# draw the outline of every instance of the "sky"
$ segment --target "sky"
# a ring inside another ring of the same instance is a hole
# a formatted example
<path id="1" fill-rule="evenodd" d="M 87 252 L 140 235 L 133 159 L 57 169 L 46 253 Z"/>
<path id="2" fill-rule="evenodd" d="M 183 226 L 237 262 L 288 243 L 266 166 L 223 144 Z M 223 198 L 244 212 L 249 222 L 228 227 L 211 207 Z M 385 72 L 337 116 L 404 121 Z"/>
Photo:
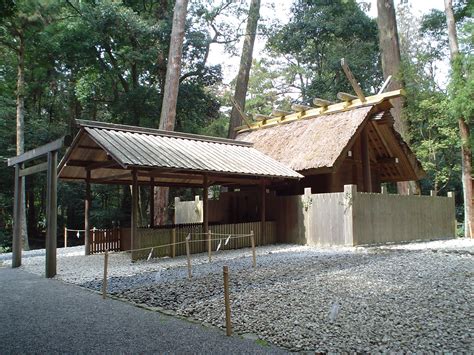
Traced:
<path id="1" fill-rule="evenodd" d="M 231 56 L 225 52 L 222 45 L 212 44 L 208 64 L 214 65 L 221 64 L 224 76 L 224 83 L 228 83 L 234 79 L 237 74 L 240 60 L 240 56 Z M 261 0 L 261 19 L 279 19 L 280 23 L 284 23 L 284 20 L 290 18 L 284 14 L 289 14 L 292 2 L 291 0 Z M 415 15 L 421 16 L 434 8 L 440 10 L 444 10 L 444 0 L 407 0 L 412 7 Z M 264 37 L 257 36 L 254 49 L 254 59 L 262 58 L 266 41 Z M 364 0 L 370 3 L 370 10 L 367 14 L 374 19 L 377 15 L 377 0 Z M 446 76 L 449 63 L 440 64 L 442 76 Z M 237 47 L 241 53 L 242 43 L 238 43 Z M 394 0 L 394 4 L 398 4 L 401 0 Z"/>

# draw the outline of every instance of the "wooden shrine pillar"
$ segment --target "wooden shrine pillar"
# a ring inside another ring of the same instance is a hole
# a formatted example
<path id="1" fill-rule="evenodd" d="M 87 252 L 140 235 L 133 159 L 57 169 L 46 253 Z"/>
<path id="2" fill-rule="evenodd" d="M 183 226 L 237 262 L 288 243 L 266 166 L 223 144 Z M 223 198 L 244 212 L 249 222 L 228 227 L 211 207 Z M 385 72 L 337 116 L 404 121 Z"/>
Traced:
<path id="1" fill-rule="evenodd" d="M 138 204 L 139 200 L 138 193 L 139 195 L 138 180 L 137 171 L 135 168 L 132 172 L 132 190 L 131 221 L 131 249 L 135 249 L 135 242 L 137 237 L 138 211 Z M 133 259 L 133 251 L 132 253 L 132 261 Z"/>
<path id="2" fill-rule="evenodd" d="M 154 226 L 155 204 L 154 201 L 154 190 L 155 192 L 154 183 L 154 177 L 151 177 L 150 180 L 150 227 L 153 228 Z"/>
<path id="3" fill-rule="evenodd" d="M 15 164 L 14 198 L 13 221 L 13 229 L 12 252 L 12 267 L 15 268 L 21 266 L 22 251 L 21 228 L 20 218 L 21 214 L 22 198 L 22 193 L 23 189 L 20 187 L 23 185 L 23 181 L 24 177 L 20 176 L 20 168 L 23 166 L 19 164 Z"/>
<path id="4" fill-rule="evenodd" d="M 47 174 L 47 204 L 46 208 L 47 220 L 46 245 L 46 267 L 45 273 L 47 278 L 53 278 L 56 274 L 56 265 L 57 243 L 57 165 L 57 151 L 50 151 L 47 155 L 47 163 L 48 167 Z"/>
<path id="5" fill-rule="evenodd" d="M 365 192 L 373 192 L 372 186 L 371 173 L 370 161 L 369 148 L 368 133 L 367 128 L 364 128 L 361 134 L 361 149 L 362 167 L 363 171 L 364 189 Z"/>
<path id="6" fill-rule="evenodd" d="M 206 237 L 210 239 L 212 237 L 206 233 L 210 232 L 209 231 L 208 214 L 208 190 L 209 184 L 207 175 L 203 175 L 203 228 L 203 233 L 205 233 Z M 209 257 L 211 254 L 211 244 L 212 243 L 208 242 L 208 251 Z"/>
<path id="7" fill-rule="evenodd" d="M 91 198 L 91 184 L 90 186 L 91 173 L 90 169 L 86 169 L 86 183 L 84 207 L 84 229 L 85 251 L 85 255 L 90 255 L 90 220 Z"/>
<path id="8" fill-rule="evenodd" d="M 266 239 L 265 233 L 266 227 L 266 187 L 265 180 L 262 179 L 260 186 L 260 240 L 259 245 L 265 245 Z"/>

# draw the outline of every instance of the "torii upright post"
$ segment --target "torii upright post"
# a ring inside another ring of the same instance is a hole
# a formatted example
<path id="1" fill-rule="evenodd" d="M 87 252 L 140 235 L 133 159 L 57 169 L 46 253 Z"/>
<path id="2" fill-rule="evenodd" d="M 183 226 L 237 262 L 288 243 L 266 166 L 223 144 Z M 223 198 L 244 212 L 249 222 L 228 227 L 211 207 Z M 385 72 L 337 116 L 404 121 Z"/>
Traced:
<path id="1" fill-rule="evenodd" d="M 58 150 L 70 141 L 64 137 L 14 157 L 8 159 L 8 166 L 15 166 L 14 216 L 13 225 L 13 243 L 12 268 L 21 266 L 21 238 L 20 217 L 22 206 L 22 192 L 20 187 L 25 177 L 29 175 L 44 171 L 47 171 L 47 204 L 46 208 L 47 220 L 46 243 L 46 252 L 45 273 L 46 277 L 51 278 L 56 275 L 57 224 L 57 162 Z M 40 163 L 29 167 L 23 166 L 28 162 L 34 161 L 47 155 L 47 162 Z"/>
<path id="2" fill-rule="evenodd" d="M 57 155 L 57 151 L 50 151 L 47 156 L 47 162 L 48 166 L 47 175 L 47 206 L 46 210 L 47 214 L 47 220 L 46 249 L 46 278 L 53 278 L 56 274 L 56 262 L 57 240 Z"/>

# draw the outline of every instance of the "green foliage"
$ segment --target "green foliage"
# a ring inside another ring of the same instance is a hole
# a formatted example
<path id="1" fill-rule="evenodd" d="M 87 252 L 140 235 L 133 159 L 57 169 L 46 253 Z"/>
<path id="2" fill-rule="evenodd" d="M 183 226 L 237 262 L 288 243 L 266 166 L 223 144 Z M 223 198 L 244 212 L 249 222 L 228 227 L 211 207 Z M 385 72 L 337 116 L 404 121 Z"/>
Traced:
<path id="1" fill-rule="evenodd" d="M 308 104 L 315 96 L 334 100 L 338 91 L 352 92 L 351 87 L 342 70 L 340 64 L 341 57 L 347 59 L 354 74 L 366 92 L 374 92 L 381 84 L 383 80 L 381 73 L 376 22 L 368 17 L 354 0 L 343 1 L 309 0 L 299 0 L 293 6 L 290 21 L 269 37 L 268 48 L 273 55 L 284 58 L 281 65 L 285 81 L 289 89 L 296 88 L 301 92 L 301 101 Z"/>
<path id="2" fill-rule="evenodd" d="M 1 2 L 0 21 L 0 154 L 2 160 L 15 154 L 15 112 L 18 36 L 25 36 L 25 136 L 26 150 L 40 145 L 67 133 L 74 133 L 74 119 L 88 119 L 152 127 L 158 127 L 166 69 L 172 18 L 173 2 L 123 0 L 89 1 L 72 0 L 67 2 L 20 0 Z M 220 66 L 206 66 L 210 42 L 218 40 L 223 41 L 236 33 L 224 23 L 218 24 L 216 18 L 239 12 L 242 6 L 236 3 L 219 5 L 192 1 L 190 7 L 186 32 L 176 130 L 220 135 L 226 124 L 220 116 L 220 105 L 213 87 L 220 84 L 222 77 Z M 129 193 L 127 189 L 110 186 L 93 186 L 92 224 L 97 227 L 109 226 L 116 222 L 126 223 L 129 219 Z M 83 229 L 84 186 L 80 184 L 60 183 L 58 199 L 58 225 Z M 27 179 L 27 193 L 33 197 L 28 209 L 30 234 L 33 238 L 44 233 L 45 177 L 39 174 Z M 11 238 L 12 169 L 1 169 L 0 174 L 0 228 L 7 241 Z M 213 27 L 219 30 L 218 36 L 212 35 Z M 229 39 L 229 45 L 238 38 Z"/>

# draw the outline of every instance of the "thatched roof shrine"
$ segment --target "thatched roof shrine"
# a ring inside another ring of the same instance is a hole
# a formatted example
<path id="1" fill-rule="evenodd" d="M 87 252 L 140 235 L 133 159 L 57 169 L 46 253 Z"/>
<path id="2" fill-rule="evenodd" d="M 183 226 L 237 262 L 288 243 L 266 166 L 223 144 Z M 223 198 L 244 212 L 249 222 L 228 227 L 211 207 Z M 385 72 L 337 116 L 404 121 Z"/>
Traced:
<path id="1" fill-rule="evenodd" d="M 352 183 L 360 185 L 361 190 L 378 192 L 380 183 L 416 180 L 420 179 L 425 175 L 421 165 L 402 137 L 394 128 L 394 120 L 390 113 L 391 104 L 389 100 L 402 95 L 401 90 L 367 98 L 365 103 L 355 100 L 351 103 L 340 103 L 323 108 L 316 108 L 286 116 L 255 123 L 250 127 L 242 127 L 237 136 L 238 140 L 251 142 L 255 148 L 308 178 L 317 175 L 330 175 L 309 184 L 303 180 L 301 186 L 310 187 L 319 192 L 332 192 L 341 190 L 344 183 Z M 373 188 L 368 188 L 367 177 L 373 182 Z M 364 170 L 367 176 L 364 180 Z"/>

